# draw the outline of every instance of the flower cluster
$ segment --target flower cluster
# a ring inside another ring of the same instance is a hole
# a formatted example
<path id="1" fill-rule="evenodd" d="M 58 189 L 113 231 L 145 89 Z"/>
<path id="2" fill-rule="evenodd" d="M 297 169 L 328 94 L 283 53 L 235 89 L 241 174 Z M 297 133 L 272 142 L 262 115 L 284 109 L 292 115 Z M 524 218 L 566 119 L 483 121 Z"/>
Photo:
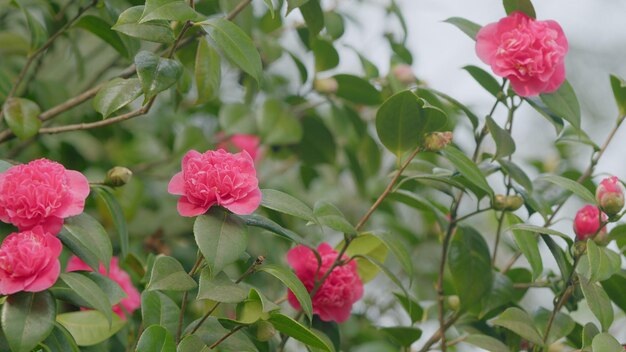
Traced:
<path id="1" fill-rule="evenodd" d="M 596 190 L 596 199 L 598 206 L 590 205 L 586 205 L 578 211 L 575 217 L 573 227 L 577 240 L 582 241 L 591 238 L 603 243 L 606 236 L 606 224 L 609 220 L 609 216 L 616 215 L 624 206 L 624 193 L 618 177 L 612 176 L 601 181 Z"/>

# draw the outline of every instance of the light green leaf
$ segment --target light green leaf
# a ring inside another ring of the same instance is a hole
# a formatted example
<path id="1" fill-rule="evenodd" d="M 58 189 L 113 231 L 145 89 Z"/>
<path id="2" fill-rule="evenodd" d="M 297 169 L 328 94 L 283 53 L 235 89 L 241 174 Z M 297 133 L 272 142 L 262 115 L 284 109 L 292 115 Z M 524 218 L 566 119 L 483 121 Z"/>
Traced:
<path id="1" fill-rule="evenodd" d="M 40 47 L 46 42 L 48 35 L 47 31 L 44 25 L 31 14 L 24 5 L 24 0 L 14 0 L 14 1 L 22 11 L 26 18 L 28 27 L 30 34 L 30 51 L 33 52 Z"/>
<path id="2" fill-rule="evenodd" d="M 37 134 L 42 123 L 38 116 L 41 112 L 39 106 L 34 102 L 28 99 L 11 97 L 3 104 L 3 113 L 7 124 L 13 133 L 20 139 L 24 140 L 34 136 Z"/>
<path id="3" fill-rule="evenodd" d="M 313 315 L 311 299 L 306 288 L 295 274 L 291 271 L 276 265 L 268 264 L 260 267 L 258 271 L 265 272 L 275 277 L 291 290 L 300 304 L 303 312 L 311 319 Z"/>
<path id="4" fill-rule="evenodd" d="M 164 255 L 160 255 L 156 257 L 151 273 L 149 282 L 145 290 L 161 290 L 186 291 L 195 288 L 197 285 L 193 278 L 187 274 L 180 262 L 174 258 Z"/>
<path id="5" fill-rule="evenodd" d="M 167 21 L 153 21 L 140 24 L 139 22 L 144 11 L 144 6 L 136 6 L 129 8 L 119 15 L 117 22 L 112 28 L 114 30 L 132 37 L 148 41 L 168 44 L 174 42 L 175 38 L 173 31 Z"/>
<path id="6" fill-rule="evenodd" d="M 201 271 L 200 280 L 200 284 L 196 300 L 207 299 L 218 302 L 231 303 L 237 303 L 245 300 L 248 296 L 248 292 L 230 279 L 223 271 L 211 278 L 211 271 L 208 267 Z"/>
<path id="7" fill-rule="evenodd" d="M 311 46 L 315 59 L 315 66 L 316 72 L 326 71 L 336 67 L 339 63 L 340 58 L 338 52 L 334 47 L 331 42 L 323 39 L 317 39 L 313 41 Z"/>
<path id="8" fill-rule="evenodd" d="M 593 194 L 583 186 L 579 183 L 575 181 L 561 176 L 553 175 L 546 175 L 538 177 L 535 181 L 546 181 L 557 185 L 573 193 L 582 199 L 586 202 L 592 204 L 596 204 L 596 200 Z"/>
<path id="9" fill-rule="evenodd" d="M 543 272 L 543 264 L 539 249 L 537 238 L 534 232 L 518 229 L 511 229 L 516 243 L 523 254 L 530 264 L 533 272 L 533 280 L 537 279 Z M 508 211 L 505 215 L 508 224 L 517 225 L 524 222 L 515 215 L 509 212 Z"/>
<path id="10" fill-rule="evenodd" d="M 350 257 L 357 255 L 362 255 L 374 258 L 381 263 L 384 263 L 388 254 L 388 248 L 384 242 L 381 239 L 374 235 L 369 233 L 364 233 L 354 238 L 346 251 L 346 255 Z M 374 279 L 377 275 L 379 271 L 378 266 L 372 263 L 367 259 L 359 257 L 356 259 L 358 274 L 364 284 Z M 337 245 L 337 248 L 341 248 L 344 244 L 344 240 Z"/>
<path id="11" fill-rule="evenodd" d="M 497 339 L 486 335 L 474 334 L 468 336 L 465 340 L 465 342 L 481 348 L 488 351 L 493 352 L 510 352 L 510 350 L 507 346 Z"/>
<path id="12" fill-rule="evenodd" d="M 95 271 L 99 271 L 100 263 L 108 270 L 112 255 L 112 246 L 108 235 L 106 231 L 98 221 L 85 213 L 72 217 L 66 219 L 62 230 L 57 236 L 70 250 Z"/>
<path id="13" fill-rule="evenodd" d="M 492 321 L 493 324 L 500 326 L 512 331 L 518 335 L 536 344 L 543 345 L 543 340 L 532 319 L 525 311 L 515 307 L 512 307 L 507 309 Z"/>
<path id="14" fill-rule="evenodd" d="M 476 41 L 476 36 L 478 32 L 481 28 L 481 26 L 475 23 L 463 18 L 457 17 L 452 17 L 447 19 L 443 22 L 449 23 L 457 27 L 472 39 Z"/>
<path id="15" fill-rule="evenodd" d="M 210 352 L 209 348 L 204 343 L 197 335 L 189 335 L 181 340 L 177 348 L 176 352 Z"/>
<path id="16" fill-rule="evenodd" d="M 63 326 L 56 322 L 54 322 L 54 328 L 50 334 L 43 342 L 51 351 L 58 352 L 80 352 L 76 342 L 72 336 Z"/>
<path id="17" fill-rule="evenodd" d="M 346 234 L 356 234 L 356 230 L 339 209 L 331 203 L 323 201 L 317 201 L 314 207 L 313 214 L 315 218 L 319 224 L 327 226 L 332 229 Z"/>
<path id="18" fill-rule="evenodd" d="M 607 333 L 600 333 L 593 338 L 592 345 L 592 352 L 619 352 L 624 350 L 623 346 L 617 341 L 614 337 Z"/>
<path id="19" fill-rule="evenodd" d="M 269 319 L 268 319 L 277 330 L 309 346 L 321 349 L 327 351 L 332 351 L 332 347 L 310 330 L 298 322 L 287 316 L 279 313 L 275 313 L 270 315 Z"/>
<path id="20" fill-rule="evenodd" d="M 299 143 L 303 136 L 303 130 L 301 124 L 295 114 L 284 106 L 284 103 L 276 99 L 267 99 L 264 103 L 261 111 L 258 115 L 257 122 L 261 139 L 264 144 L 273 145 L 287 145 Z"/>
<path id="21" fill-rule="evenodd" d="M 569 315 L 562 312 L 557 312 L 553 319 L 549 337 L 546 342 L 546 345 L 550 345 L 562 338 L 569 335 L 575 329 L 576 325 L 574 321 Z M 544 308 L 540 308 L 533 314 L 533 318 L 539 331 L 545 331 L 548 322 L 553 311 Z"/>
<path id="22" fill-rule="evenodd" d="M 56 314 L 56 305 L 53 297 L 48 291 L 41 292 L 21 292 L 8 296 L 2 307 L 0 319 L 1 323 L 2 331 L 10 347 L 13 352 L 26 352 L 30 351 L 48 336 L 54 328 L 54 318 Z"/>
<path id="23" fill-rule="evenodd" d="M 366 80 L 353 75 L 343 74 L 339 74 L 332 77 L 337 81 L 338 87 L 335 93 L 337 97 L 350 101 L 357 104 L 370 105 L 379 105 L 382 101 L 382 97 L 380 92 Z"/>
<path id="24" fill-rule="evenodd" d="M 281 237 L 289 240 L 293 242 L 298 244 L 302 244 L 311 249 L 315 248 L 311 243 L 292 231 L 284 228 L 271 220 L 256 214 L 250 215 L 240 216 L 247 226 L 251 226 L 265 229 Z"/>
<path id="25" fill-rule="evenodd" d="M 309 1 L 310 0 L 287 0 L 287 11 L 286 15 L 289 15 L 291 11 L 303 5 Z"/>
<path id="26" fill-rule="evenodd" d="M 144 10 L 139 21 L 140 24 L 151 21 L 157 20 L 180 21 L 184 21 L 191 20 L 197 17 L 199 15 L 183 0 L 146 0 Z"/>
<path id="27" fill-rule="evenodd" d="M 588 260 L 588 271 L 583 274 L 588 278 L 590 282 L 604 281 L 611 277 L 615 273 L 619 271 L 621 267 L 621 256 L 607 248 L 598 246 L 593 240 L 589 239 L 587 242 L 587 249 L 586 256 Z"/>
<path id="28" fill-rule="evenodd" d="M 515 143 L 513 139 L 508 131 L 502 128 L 495 122 L 491 116 L 487 116 L 486 123 L 491 134 L 496 144 L 496 152 L 494 156 L 493 155 L 493 160 L 499 159 L 510 155 L 514 153 L 516 149 Z"/>
<path id="29" fill-rule="evenodd" d="M 541 100 L 553 113 L 567 121 L 576 129 L 580 129 L 581 114 L 580 110 L 580 106 L 574 90 L 573 88 L 567 80 L 565 80 L 559 89 L 552 93 L 545 93 L 540 95 Z"/>
<path id="30" fill-rule="evenodd" d="M 420 338 L 422 334 L 422 330 L 414 327 L 389 327 L 381 328 L 380 330 L 389 336 L 392 340 L 398 344 L 403 347 L 408 347 L 412 345 L 416 341 Z"/>
<path id="31" fill-rule="evenodd" d="M 100 186 L 94 187 L 92 185 L 92 190 L 103 200 L 110 213 L 116 228 L 119 237 L 120 255 L 121 258 L 125 258 L 129 252 L 129 237 L 127 225 L 123 209 L 109 188 Z"/>
<path id="32" fill-rule="evenodd" d="M 572 242 L 570 237 L 558 231 L 548 228 L 534 225 L 519 223 L 511 226 L 507 229 L 512 231 L 515 230 L 529 231 L 534 233 L 543 234 L 560 237 L 566 241 L 569 246 Z"/>
<path id="33" fill-rule="evenodd" d="M 176 352 L 176 344 L 172 336 L 164 327 L 157 325 L 152 325 L 143 332 L 137 344 L 136 352 Z"/>
<path id="34" fill-rule="evenodd" d="M 131 52 L 117 32 L 111 29 L 111 25 L 105 20 L 99 17 L 90 15 L 85 15 L 80 18 L 74 23 L 73 27 L 85 29 L 100 38 L 112 47 L 125 58 L 131 58 Z"/>
<path id="35" fill-rule="evenodd" d="M 208 43 L 203 37 L 199 42 L 196 54 L 194 74 L 196 82 L 198 96 L 196 104 L 203 104 L 208 102 L 219 96 L 219 90 L 221 79 L 221 67 L 219 53 L 212 47 Z"/>
<path id="36" fill-rule="evenodd" d="M 101 312 L 111 324 L 112 318 L 112 304 L 103 290 L 93 281 L 86 276 L 79 273 L 70 272 L 68 273 L 62 273 L 59 278 L 66 284 L 73 294 L 79 298 L 79 302 L 74 302 L 81 306 L 89 308 L 93 308 Z"/>
<path id="37" fill-rule="evenodd" d="M 307 221 L 315 221 L 312 209 L 302 201 L 286 193 L 277 190 L 269 189 L 262 189 L 262 199 L 261 206 L 286 214 L 294 216 Z"/>
<path id="38" fill-rule="evenodd" d="M 166 295 L 158 291 L 144 291 L 141 295 L 141 306 L 142 320 L 144 327 L 148 327 L 152 325 L 158 325 L 164 327 L 172 335 L 176 334 L 180 312 L 179 308 L 173 300 Z"/>
<path id="39" fill-rule="evenodd" d="M 404 309 L 408 314 L 410 318 L 412 323 L 419 321 L 423 318 L 423 313 L 424 313 L 423 309 L 419 304 L 419 303 L 412 298 L 396 292 L 393 292 L 394 295 L 398 300 Z"/>
<path id="40" fill-rule="evenodd" d="M 623 79 L 615 75 L 611 74 L 610 79 L 611 86 L 618 109 L 620 117 L 626 116 L 626 82 L 623 81 Z"/>
<path id="41" fill-rule="evenodd" d="M 603 331 L 607 331 L 613 322 L 614 314 L 610 299 L 602 287 L 595 283 L 590 282 L 584 276 L 579 276 L 582 292 L 585 297 L 590 309 L 602 326 Z"/>
<path id="42" fill-rule="evenodd" d="M 601 284 L 611 301 L 617 305 L 622 311 L 626 312 L 626 295 L 623 294 L 624 287 L 626 287 L 626 276 L 623 271 L 612 276 L 607 280 L 601 282 Z"/>
<path id="43" fill-rule="evenodd" d="M 112 114 L 130 103 L 139 97 L 142 92 L 142 86 L 140 80 L 136 78 L 127 79 L 115 78 L 108 82 L 99 90 L 92 103 L 95 110 L 103 115 L 103 118 L 107 118 Z"/>
<path id="44" fill-rule="evenodd" d="M 137 68 L 137 72 L 145 97 L 145 101 L 174 85 L 182 75 L 183 69 L 182 64 L 176 60 L 163 58 L 149 51 L 140 51 L 135 57 L 134 61 Z"/>
<path id="45" fill-rule="evenodd" d="M 495 97 L 498 98 L 502 94 L 501 87 L 500 83 L 490 74 L 484 70 L 476 66 L 469 65 L 464 67 L 463 67 L 482 87 Z M 490 116 L 487 117 L 491 118 Z"/>
<path id="46" fill-rule="evenodd" d="M 512 162 L 505 159 L 499 159 L 498 162 L 502 168 L 504 172 L 512 178 L 516 182 L 523 187 L 528 192 L 532 192 L 533 188 L 533 183 L 527 175 L 519 166 Z"/>
<path id="47" fill-rule="evenodd" d="M 491 196 L 493 196 L 493 191 L 487 182 L 486 178 L 481 171 L 472 160 L 468 158 L 465 154 L 458 149 L 452 146 L 448 146 L 443 151 L 444 156 L 450 161 L 461 175 L 464 176 L 467 180 L 487 193 Z"/>

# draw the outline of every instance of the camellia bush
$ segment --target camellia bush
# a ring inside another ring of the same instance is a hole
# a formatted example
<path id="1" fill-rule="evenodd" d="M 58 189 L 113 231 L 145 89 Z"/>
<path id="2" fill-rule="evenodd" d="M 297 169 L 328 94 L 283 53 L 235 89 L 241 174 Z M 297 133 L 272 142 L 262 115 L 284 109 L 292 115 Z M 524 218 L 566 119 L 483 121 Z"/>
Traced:
<path id="1" fill-rule="evenodd" d="M 567 81 L 568 29 L 536 13 L 530 0 L 503 0 L 500 17 L 482 26 L 459 16 L 445 20 L 475 41 L 475 54 L 485 65 L 464 67 L 480 89 L 492 94 L 492 109 L 480 112 L 417 78 L 412 71 L 413 57 L 407 46 L 407 26 L 399 6 L 392 0 L 375 5 L 400 29 L 386 34 L 390 69 L 385 74 L 363 53 L 343 42 L 344 31 L 368 21 L 323 0 L 0 0 L 0 248 L 0 350 L 5 351 L 392 351 L 622 351 L 626 279 L 621 261 L 626 239 L 623 181 L 597 166 L 626 116 L 626 83 L 613 74 L 605 80 L 614 93 L 618 116 L 600 141 L 591 140 L 581 128 L 582 112 L 573 86 Z M 553 124 L 561 163 L 556 166 L 518 157 L 512 132 L 518 110 L 522 105 Z M 358 74 L 339 72 L 340 52 L 352 54 Z M 576 214 L 563 212 L 569 200 L 581 208 Z M 534 296 L 552 305 L 532 304 Z M 572 144 L 585 152 L 569 153 Z"/>

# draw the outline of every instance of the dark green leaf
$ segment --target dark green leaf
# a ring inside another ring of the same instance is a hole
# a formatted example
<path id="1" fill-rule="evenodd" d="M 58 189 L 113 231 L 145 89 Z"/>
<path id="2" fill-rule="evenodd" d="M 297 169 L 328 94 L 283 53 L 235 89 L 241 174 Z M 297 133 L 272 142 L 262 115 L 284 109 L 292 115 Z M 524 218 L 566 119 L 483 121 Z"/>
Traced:
<path id="1" fill-rule="evenodd" d="M 422 330 L 412 327 L 386 327 L 379 329 L 389 336 L 392 340 L 398 344 L 403 347 L 409 347 L 422 336 Z"/>
<path id="2" fill-rule="evenodd" d="M 284 228 L 271 220 L 259 215 L 254 214 L 252 215 L 240 216 L 247 226 L 259 227 L 269 231 L 293 242 L 304 245 L 312 249 L 314 249 L 313 245 L 299 235 L 290 230 Z"/>
<path id="3" fill-rule="evenodd" d="M 120 257 L 125 259 L 129 251 L 129 235 L 126 220 L 121 206 L 109 188 L 103 187 L 93 187 L 92 189 L 102 198 L 111 215 L 118 233 L 121 253 Z"/>
<path id="4" fill-rule="evenodd" d="M 545 93 L 540 95 L 541 100 L 545 103 L 548 108 L 558 116 L 569 122 L 575 129 L 580 129 L 581 114 L 580 110 L 580 106 L 574 90 L 568 81 L 566 80 L 557 91 L 550 93 Z"/>
<path id="5" fill-rule="evenodd" d="M 607 280 L 601 282 L 601 284 L 611 301 L 617 305 L 622 311 L 626 312 L 626 295 L 624 295 L 624 289 L 626 286 L 626 276 L 623 272 L 619 272 L 611 277 Z"/>
<path id="6" fill-rule="evenodd" d="M 61 325 L 55 321 L 54 328 L 48 337 L 43 342 L 51 351 L 56 352 L 79 352 L 79 349 L 74 339 L 70 333 Z"/>
<path id="7" fill-rule="evenodd" d="M 129 8 L 119 15 L 117 22 L 112 28 L 114 30 L 120 32 L 129 36 L 148 41 L 168 44 L 174 42 L 175 39 L 173 31 L 167 21 L 153 21 L 146 23 L 139 23 L 141 17 L 144 11 L 144 6 L 136 6 Z"/>
<path id="8" fill-rule="evenodd" d="M 343 233 L 352 235 L 356 234 L 356 230 L 339 209 L 331 203 L 323 201 L 318 201 L 314 207 L 313 214 L 318 223 L 326 226 L 332 229 Z"/>
<path id="9" fill-rule="evenodd" d="M 543 340 L 532 319 L 525 311 L 515 307 L 511 307 L 506 310 L 491 322 L 495 325 L 501 326 L 536 344 L 543 345 Z"/>
<path id="10" fill-rule="evenodd" d="M 248 297 L 248 291 L 231 280 L 223 271 L 211 278 L 211 269 L 206 268 L 201 271 L 200 280 L 200 284 L 196 300 L 207 299 L 218 302 L 231 303 L 238 303 L 244 300 Z"/>
<path id="11" fill-rule="evenodd" d="M 320 348 L 326 351 L 332 351 L 332 348 L 322 339 L 316 335 L 310 330 L 298 322 L 287 316 L 279 313 L 270 314 L 269 320 L 277 330 L 309 346 Z"/>
<path id="12" fill-rule="evenodd" d="M 179 261 L 172 257 L 161 255 L 156 257 L 151 273 L 149 282 L 145 290 L 161 290 L 186 291 L 195 288 L 197 285 L 193 278 L 188 275 Z"/>
<path id="13" fill-rule="evenodd" d="M 219 123 L 225 133 L 229 135 L 241 133 L 250 134 L 254 134 L 256 131 L 256 126 L 250 106 L 242 103 L 233 103 L 231 104 L 224 104 L 220 109 L 218 119 L 219 117 Z"/>
<path id="14" fill-rule="evenodd" d="M 399 262 L 405 272 L 409 277 L 410 282 L 408 286 L 412 286 L 414 276 L 414 272 L 412 260 L 407 246 L 399 239 L 395 236 L 389 233 L 383 233 L 375 233 L 374 235 L 381 239 Z"/>
<path id="15" fill-rule="evenodd" d="M 87 214 L 84 213 L 77 216 L 66 218 L 64 226 L 58 237 L 70 250 L 95 271 L 99 271 L 101 263 L 108 270 L 112 255 L 112 246 L 108 235 L 106 231 L 99 222 Z"/>
<path id="16" fill-rule="evenodd" d="M 508 277 L 500 273 L 496 272 L 494 275 L 493 283 L 491 288 L 487 295 L 482 298 L 482 308 L 479 317 L 483 317 L 495 309 L 504 306 L 513 300 L 515 293 L 513 283 Z"/>
<path id="17" fill-rule="evenodd" d="M 111 324 L 112 318 L 112 304 L 103 290 L 94 282 L 87 277 L 78 273 L 71 272 L 67 273 L 62 273 L 59 278 L 68 286 L 72 293 L 79 297 L 81 301 L 75 302 L 82 306 L 95 309 L 101 312 Z"/>
<path id="18" fill-rule="evenodd" d="M 192 20 L 197 16 L 196 12 L 183 0 L 146 0 L 144 10 L 140 19 L 139 23 L 143 23 L 156 20 L 181 21 Z"/>
<path id="19" fill-rule="evenodd" d="M 137 344 L 136 352 L 176 352 L 176 344 L 172 336 L 164 327 L 157 325 L 152 325 L 143 332 Z"/>
<path id="20" fill-rule="evenodd" d="M 217 52 L 205 39 L 200 39 L 196 53 L 194 74 L 196 82 L 198 97 L 196 103 L 199 104 L 203 104 L 208 102 L 219 96 L 219 90 L 221 79 L 221 67 L 219 54 Z"/>
<path id="21" fill-rule="evenodd" d="M 22 11 L 26 18 L 29 31 L 30 31 L 30 48 L 31 52 L 32 52 L 39 48 L 46 42 L 47 38 L 47 33 L 46 29 L 43 24 L 38 21 L 26 8 L 23 0 L 14 0 L 14 1 Z"/>
<path id="22" fill-rule="evenodd" d="M 463 18 L 457 17 L 452 17 L 445 20 L 444 22 L 450 23 L 458 28 L 471 38 L 471 39 L 476 40 L 476 36 L 478 32 L 481 28 L 481 26 L 475 23 Z"/>
<path id="23" fill-rule="evenodd" d="M 508 131 L 500 127 L 491 117 L 492 116 L 487 116 L 486 123 L 491 134 L 496 144 L 496 152 L 494 156 L 493 155 L 493 160 L 502 158 L 510 155 L 514 153 L 516 148 L 515 143 L 513 139 Z"/>
<path id="24" fill-rule="evenodd" d="M 178 319 L 180 314 L 180 310 L 174 301 L 166 295 L 158 291 L 144 291 L 141 295 L 141 306 L 142 320 L 144 327 L 148 327 L 152 325 L 159 325 L 165 328 L 171 334 L 176 334 L 178 323 Z"/>
<path id="25" fill-rule="evenodd" d="M 582 291 L 593 314 L 594 314 L 601 324 L 603 331 L 607 331 L 613 322 L 614 314 L 610 299 L 602 287 L 595 283 L 590 282 L 582 276 L 579 276 Z"/>
<path id="26" fill-rule="evenodd" d="M 324 27 L 324 15 L 322 10 L 321 5 L 319 0 L 308 0 L 303 4 L 299 6 L 299 8 L 311 35 L 314 36 L 318 34 Z"/>
<path id="27" fill-rule="evenodd" d="M 115 112 L 127 105 L 139 97 L 142 92 L 142 86 L 140 80 L 136 78 L 127 79 L 115 78 L 108 82 L 99 90 L 92 103 L 95 110 L 103 115 L 105 119 Z"/>
<path id="28" fill-rule="evenodd" d="M 561 272 L 562 277 L 569 277 L 572 270 L 572 265 L 567 258 L 565 253 L 554 241 L 550 236 L 542 234 L 541 236 L 543 240 L 546 244 L 551 252 L 557 263 Z"/>
<path id="29" fill-rule="evenodd" d="M 340 60 L 339 55 L 334 47 L 331 42 L 323 39 L 318 39 L 312 42 L 312 49 L 314 54 L 315 60 L 315 68 L 317 72 L 325 71 L 334 68 L 338 65 Z"/>
<path id="30" fill-rule="evenodd" d="M 134 60 L 138 76 L 141 82 L 142 89 L 145 95 L 145 101 L 155 96 L 160 92 L 165 90 L 174 85 L 182 75 L 183 69 L 182 64 L 176 60 L 163 58 L 149 51 L 141 51 L 136 55 Z"/>
<path id="31" fill-rule="evenodd" d="M 600 333 L 598 329 L 595 324 L 590 322 L 584 325 L 581 338 L 583 347 L 591 347 L 593 338 Z"/>
<path id="32" fill-rule="evenodd" d="M 334 164 L 337 152 L 337 146 L 333 134 L 324 123 L 322 119 L 316 116 L 308 116 L 302 120 L 302 125 L 303 135 L 301 141 L 295 148 L 296 152 L 302 162 L 308 166 L 312 166 L 320 164 Z"/>
<path id="33" fill-rule="evenodd" d="M 611 74 L 610 79 L 611 86 L 620 116 L 626 116 L 626 83 L 619 77 L 615 75 Z"/>
<path id="34" fill-rule="evenodd" d="M 512 178 L 516 182 L 520 185 L 528 192 L 532 192 L 533 188 L 533 183 L 527 175 L 519 166 L 512 162 L 505 159 L 499 159 L 498 162 L 502 168 L 504 172 Z"/>
<path id="35" fill-rule="evenodd" d="M 38 132 L 42 122 L 38 117 L 41 111 L 38 105 L 34 102 L 28 99 L 11 97 L 3 104 L 3 113 L 7 124 L 13 133 L 19 138 L 23 140 L 27 139 L 36 135 Z"/>
<path id="36" fill-rule="evenodd" d="M 411 298 L 396 292 L 394 292 L 394 296 L 398 299 L 400 303 L 407 313 L 408 313 L 412 323 L 419 321 L 423 318 L 423 309 L 418 302 Z"/>
<path id="37" fill-rule="evenodd" d="M 497 98 L 501 95 L 501 86 L 499 82 L 490 74 L 484 70 L 476 66 L 469 65 L 469 66 L 462 67 L 485 89 L 492 95 Z"/>
<path id="38" fill-rule="evenodd" d="M 536 98 L 524 98 L 524 100 L 549 122 L 554 126 L 557 134 L 563 129 L 564 123 L 563 119 L 553 112 L 547 107 L 545 105 L 541 100 L 535 97 Z"/>
<path id="39" fill-rule="evenodd" d="M 284 106 L 284 103 L 276 99 L 267 99 L 264 103 L 261 113 L 258 119 L 259 134 L 263 143 L 271 145 L 288 145 L 300 142 L 303 136 L 303 129 L 296 115 Z"/>
<path id="40" fill-rule="evenodd" d="M 539 249 L 537 238 L 534 232 L 518 229 L 512 229 L 515 241 L 521 251 L 530 264 L 533 272 L 533 279 L 537 279 L 543 273 L 543 264 Z M 523 223 L 524 222 L 515 215 L 511 213 L 506 213 L 507 224 L 511 225 Z"/>
<path id="41" fill-rule="evenodd" d="M 503 0 L 503 3 L 507 16 L 516 11 L 520 11 L 532 18 L 536 18 L 536 14 L 533 6 L 530 0 Z"/>
<path id="42" fill-rule="evenodd" d="M 481 171 L 472 160 L 467 157 L 463 152 L 456 148 L 448 145 L 443 151 L 444 155 L 454 166 L 460 174 L 473 184 L 493 197 L 493 191 L 487 182 L 486 178 Z"/>
<path id="43" fill-rule="evenodd" d="M 548 228 L 534 225 L 519 223 L 512 226 L 507 230 L 516 230 L 529 231 L 534 233 L 543 234 L 560 237 L 566 241 L 569 246 L 572 242 L 570 237 L 558 231 Z"/>
<path id="44" fill-rule="evenodd" d="M 1 316 L 1 322 L 2 330 L 7 340 L 10 347 L 13 352 L 27 352 L 33 349 L 38 343 L 42 341 L 50 334 L 54 327 L 54 320 L 56 313 L 56 307 L 54 299 L 48 291 L 41 292 L 21 292 L 8 296 L 2 307 Z"/>
<path id="45" fill-rule="evenodd" d="M 309 1 L 310 0 L 287 0 L 287 11 L 286 15 L 289 15 L 290 12 L 299 7 L 303 5 Z"/>
<path id="46" fill-rule="evenodd" d="M 587 249 L 586 256 L 588 260 L 588 270 L 581 273 L 588 278 L 590 282 L 603 281 L 607 279 L 620 270 L 621 266 L 621 256 L 607 248 L 598 246 L 593 240 L 589 239 L 587 242 Z"/>
<path id="47" fill-rule="evenodd" d="M 369 105 L 377 105 L 381 103 L 382 99 L 380 92 L 372 85 L 367 81 L 357 76 L 345 74 L 339 74 L 332 77 L 337 81 L 338 87 L 335 94 L 339 97 L 358 104 Z"/>
<path id="48" fill-rule="evenodd" d="M 261 267 L 257 270 L 265 272 L 275 277 L 291 290 L 300 304 L 301 307 L 304 313 L 311 319 L 313 314 L 312 311 L 312 305 L 310 296 L 306 288 L 293 272 L 277 265 L 268 264 Z"/>
<path id="49" fill-rule="evenodd" d="M 546 342 L 546 345 L 550 345 L 560 339 L 570 334 L 575 328 L 576 324 L 569 315 L 562 312 L 557 312 L 553 319 L 549 337 Z M 533 318 L 537 328 L 540 331 L 545 331 L 548 322 L 553 311 L 544 308 L 540 308 L 534 313 Z"/>
<path id="50" fill-rule="evenodd" d="M 90 15 L 86 15 L 78 19 L 73 26 L 79 28 L 85 29 L 100 38 L 112 47 L 121 55 L 126 58 L 131 58 L 131 53 L 116 31 L 112 30 L 110 24 L 102 18 Z"/>

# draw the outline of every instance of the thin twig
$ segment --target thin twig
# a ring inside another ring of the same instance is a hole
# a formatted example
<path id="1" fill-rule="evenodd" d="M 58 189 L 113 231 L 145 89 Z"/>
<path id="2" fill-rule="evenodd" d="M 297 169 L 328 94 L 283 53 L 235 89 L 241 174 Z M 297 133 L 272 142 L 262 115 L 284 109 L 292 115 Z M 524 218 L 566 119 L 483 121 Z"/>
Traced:
<path id="1" fill-rule="evenodd" d="M 234 328 L 210 346 L 209 345 L 209 349 L 213 349 L 216 347 L 229 337 L 231 336 L 240 330 L 244 327 L 244 325 L 240 325 Z"/>

